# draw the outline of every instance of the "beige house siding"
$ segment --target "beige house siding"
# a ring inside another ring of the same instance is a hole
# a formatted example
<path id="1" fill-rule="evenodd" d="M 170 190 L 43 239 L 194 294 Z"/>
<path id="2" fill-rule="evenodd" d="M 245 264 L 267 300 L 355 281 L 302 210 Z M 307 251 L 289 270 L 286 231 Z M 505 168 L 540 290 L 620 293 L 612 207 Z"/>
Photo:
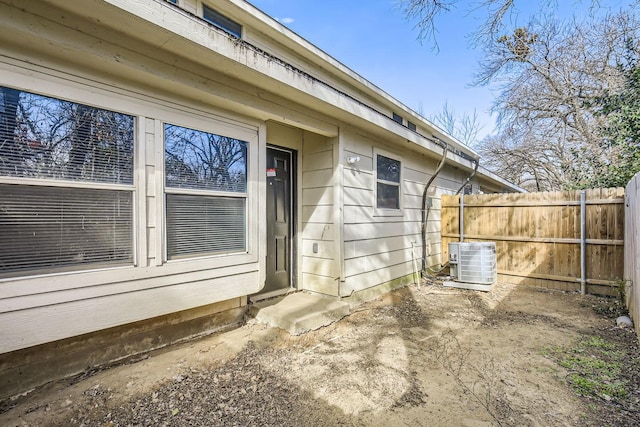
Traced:
<path id="1" fill-rule="evenodd" d="M 335 197 L 334 139 L 330 139 L 322 136 L 305 132 L 303 148 L 301 193 L 302 191 L 301 234 L 302 288 L 324 294 L 337 296 L 339 291 L 339 271 L 337 267 L 339 261 L 335 249 L 336 238 L 335 231 L 338 226 L 335 222 L 334 213 L 337 208 L 334 203 Z"/>
<path id="2" fill-rule="evenodd" d="M 440 148 L 431 135 L 457 143 L 388 95 L 242 0 L 206 2 L 245 24 L 246 44 L 201 21 L 202 1 L 179 1 L 185 11 L 159 0 L 87 0 L 79 3 L 65 0 L 25 0 L 19 3 L 0 0 L 0 85 L 128 114 L 135 118 L 135 180 L 125 188 L 133 193 L 134 208 L 133 231 L 134 262 L 126 266 L 0 279 L 0 354 L 86 333 L 224 301 L 235 307 L 245 304 L 245 297 L 261 290 L 265 280 L 265 176 L 267 143 L 297 150 L 296 281 L 298 288 L 340 297 L 409 275 L 420 267 L 421 249 L 420 227 L 422 187 L 436 168 Z M 247 252 L 171 261 L 166 260 L 163 126 L 165 122 L 248 141 Z M 376 213 L 374 157 L 377 149 L 394 154 L 402 161 L 402 215 L 386 216 Z M 429 265 L 439 265 L 439 195 L 456 190 L 474 166 L 468 159 L 449 154 L 450 164 L 438 177 L 429 193 L 435 197 L 429 219 Z M 80 184 L 23 180 L 2 175 L 0 184 L 73 186 Z M 484 172 L 478 182 L 493 190 L 512 188 L 497 177 Z M 417 123 L 423 136 L 390 119 L 392 110 Z M 345 160 L 353 155 L 361 159 L 352 165 Z"/>
<path id="3" fill-rule="evenodd" d="M 344 164 L 344 266 L 345 281 L 340 294 L 345 295 L 416 273 L 421 269 L 422 250 L 421 223 L 423 188 L 437 167 L 438 160 L 426 157 L 410 150 L 403 150 L 371 137 L 366 137 L 354 132 L 346 138 L 344 159 L 351 157 L 360 158 L 352 165 Z M 375 209 L 375 154 L 378 149 L 383 150 L 398 158 L 401 162 L 401 213 L 388 215 Z M 438 176 L 428 193 L 433 198 L 427 226 L 427 262 L 430 267 L 441 264 L 439 227 L 440 209 L 440 195 L 460 186 L 463 178 L 444 170 Z"/>
<path id="4" fill-rule="evenodd" d="M 0 353 L 200 306 L 247 295 L 256 292 L 263 281 L 259 254 L 264 252 L 259 238 L 261 222 L 256 220 L 264 202 L 257 196 L 262 185 L 257 178 L 258 165 L 264 162 L 264 129 L 258 122 L 251 122 L 245 118 L 216 115 L 195 109 L 178 112 L 165 106 L 185 104 L 185 100 L 165 98 L 165 105 L 125 93 L 115 93 L 102 86 L 76 76 L 45 73 L 46 68 L 30 65 L 9 57 L 5 51 L 0 64 L 3 85 L 131 114 L 136 117 L 135 168 L 135 265 L 94 270 L 6 279 L 1 279 L 0 308 Z M 166 121 L 231 135 L 249 141 L 250 149 L 248 253 L 167 262 L 164 258 L 163 241 L 164 195 L 162 125 Z M 3 183 L 21 183 L 14 178 L 2 178 Z M 228 286 L 229 276 L 234 276 L 234 286 Z"/>

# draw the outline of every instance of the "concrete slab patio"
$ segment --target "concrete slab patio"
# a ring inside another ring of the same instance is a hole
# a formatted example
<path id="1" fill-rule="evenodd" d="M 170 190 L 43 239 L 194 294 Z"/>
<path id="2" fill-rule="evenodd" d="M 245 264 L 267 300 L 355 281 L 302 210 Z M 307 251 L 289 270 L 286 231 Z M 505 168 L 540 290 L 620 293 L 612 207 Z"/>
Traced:
<path id="1" fill-rule="evenodd" d="M 258 302 L 250 306 L 249 313 L 259 322 L 283 329 L 294 335 L 299 335 L 309 331 L 316 330 L 339 320 L 348 315 L 350 311 L 350 305 L 338 299 L 304 292 L 298 292 L 279 298 Z"/>

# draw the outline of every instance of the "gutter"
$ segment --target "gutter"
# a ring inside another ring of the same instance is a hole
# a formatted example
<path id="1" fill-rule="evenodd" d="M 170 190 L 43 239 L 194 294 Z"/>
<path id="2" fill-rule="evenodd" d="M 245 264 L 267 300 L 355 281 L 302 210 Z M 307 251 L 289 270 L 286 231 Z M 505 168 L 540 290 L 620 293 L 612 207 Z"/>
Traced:
<path id="1" fill-rule="evenodd" d="M 472 169 L 478 154 L 433 124 L 318 49 L 312 49 L 301 41 L 307 42 L 283 26 L 276 25 L 274 20 L 248 4 L 243 13 L 248 15 L 246 19 L 259 22 L 253 30 L 269 33 L 281 31 L 276 41 L 288 40 L 293 37 L 293 52 L 298 52 L 315 67 L 322 68 L 338 80 L 372 98 L 376 106 L 364 102 L 325 81 L 320 79 L 249 42 L 239 39 L 208 23 L 200 17 L 164 1 L 156 0 L 141 0 L 134 2 L 122 0 L 94 0 L 82 2 L 82 6 L 61 0 L 45 0 L 46 3 L 86 18 L 90 21 L 108 9 L 115 9 L 124 13 L 121 20 L 110 22 L 109 29 L 115 30 L 121 35 L 129 35 L 144 43 L 178 56 L 189 55 L 188 59 L 213 71 L 217 71 L 269 93 L 298 100 L 309 109 L 343 123 L 354 123 L 354 117 L 367 130 L 382 136 L 387 133 L 412 145 L 414 150 L 428 152 L 430 156 L 437 156 L 437 145 L 444 149 L 444 143 L 440 140 L 446 140 L 451 161 L 467 169 Z M 397 109 L 409 115 L 419 123 L 422 128 L 437 134 L 430 137 L 396 122 L 377 108 Z M 273 91 L 274 83 L 287 88 L 288 95 Z M 207 32 L 216 33 L 218 38 L 216 44 Z M 247 71 L 246 77 L 234 72 L 242 68 Z M 222 61 L 212 61 L 212 55 L 218 55 Z M 238 6 L 240 0 L 231 0 L 231 4 Z M 499 185 L 513 188 L 504 181 Z M 137 21 L 136 26 L 130 25 L 133 20 Z M 306 102 L 296 94 L 306 97 Z M 299 78 L 291 78 L 292 73 Z M 270 102 L 267 96 L 264 101 Z"/>
<path id="2" fill-rule="evenodd" d="M 265 70 L 275 64 L 283 70 L 294 73 L 315 85 L 319 85 L 335 94 L 340 98 L 372 112 L 376 116 L 384 118 L 384 122 L 392 125 L 381 127 L 402 138 L 402 133 L 393 130 L 393 126 L 401 126 L 404 130 L 417 136 L 419 140 L 435 143 L 444 149 L 444 145 L 439 139 L 446 139 L 449 152 L 473 163 L 478 154 L 455 139 L 421 116 L 334 59 L 329 55 L 312 45 L 306 46 L 300 41 L 308 42 L 284 26 L 277 24 L 283 31 L 278 33 L 285 36 L 287 41 L 292 41 L 302 48 L 303 52 L 292 49 L 316 67 L 324 69 L 353 88 L 368 93 L 370 97 L 379 99 L 380 105 L 388 105 L 389 109 L 398 109 L 409 114 L 427 128 L 440 134 L 440 137 L 434 135 L 435 140 L 394 121 L 392 117 L 321 79 L 245 40 L 236 37 L 208 22 L 199 16 L 166 2 L 152 1 L 159 6 L 170 9 L 175 13 L 189 18 L 226 37 L 230 43 L 247 50 L 247 57 L 257 55 L 265 59 L 269 65 Z M 254 60 L 241 62 L 238 57 L 231 57 L 224 54 L 224 49 L 214 50 L 212 45 L 206 46 L 186 34 L 175 33 L 157 19 L 163 20 L 157 15 L 153 22 L 147 19 L 144 9 L 124 0 L 104 0 L 109 4 L 180 36 L 188 43 L 199 45 L 236 63 L 252 70 L 269 79 L 275 80 L 320 102 L 335 108 L 346 114 L 353 115 L 369 123 L 375 123 L 351 109 L 340 106 L 319 95 L 316 89 L 312 94 L 308 89 L 260 69 Z M 237 1 L 231 1 L 251 18 L 260 22 L 265 28 L 255 27 L 256 31 L 265 30 L 269 33 L 273 33 L 275 20 L 248 3 L 257 14 L 239 5 Z M 433 150 L 420 142 L 407 139 L 407 141 L 432 152 Z M 258 86 L 255 79 L 247 79 L 248 83 Z M 46 0 L 59 5 L 62 0 Z M 454 160 L 465 167 L 464 163 Z M 284 40 L 276 40 L 282 44 Z M 349 79 L 342 78 L 345 74 Z M 320 64 L 316 59 L 324 62 Z M 247 65 L 253 62 L 253 66 Z M 348 123 L 348 119 L 342 119 Z"/>

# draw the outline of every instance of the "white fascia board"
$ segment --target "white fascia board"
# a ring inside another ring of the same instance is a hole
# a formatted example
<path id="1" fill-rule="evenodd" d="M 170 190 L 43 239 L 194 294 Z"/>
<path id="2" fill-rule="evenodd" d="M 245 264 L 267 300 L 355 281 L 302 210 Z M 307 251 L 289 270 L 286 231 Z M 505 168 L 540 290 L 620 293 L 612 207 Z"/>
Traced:
<path id="1" fill-rule="evenodd" d="M 43 0 L 51 4 L 92 20 L 101 15 L 100 25 L 107 25 L 121 33 L 126 34 L 179 56 L 188 56 L 190 60 L 260 87 L 267 91 L 277 87 L 279 95 L 290 98 L 347 123 L 357 121 L 360 126 L 377 127 L 382 133 L 391 133 L 438 156 L 443 150 L 429 135 L 422 136 L 395 122 L 391 118 L 328 84 L 313 77 L 278 58 L 277 54 L 271 54 L 235 38 L 194 16 L 161 0 L 85 0 L 79 3 L 65 0 Z M 433 136 L 451 146 L 476 158 L 478 154 L 405 106 L 336 60 L 246 2 L 239 0 L 227 0 L 255 18 L 254 30 L 262 32 L 286 45 L 316 65 L 333 73 L 348 77 L 355 91 L 369 91 L 379 99 L 402 109 L 423 126 L 433 131 Z M 449 153 L 449 160 L 471 170 L 473 163 L 454 153 Z"/>
<path id="2" fill-rule="evenodd" d="M 327 53 L 268 15 L 244 0 L 228 0 L 255 19 L 252 21 L 253 29 L 266 35 L 289 48 L 308 61 L 327 71 L 343 81 L 352 85 L 357 90 L 382 101 L 381 103 L 391 105 L 399 113 L 401 112 L 409 116 L 412 122 L 421 124 L 431 129 L 440 139 L 457 148 L 467 152 L 474 157 L 479 157 L 478 153 L 450 135 L 444 130 L 426 118 L 422 116 L 380 88 L 340 62 Z"/>
<path id="3" fill-rule="evenodd" d="M 341 80 L 353 86 L 358 91 L 366 94 L 374 99 L 379 99 L 381 103 L 389 105 L 391 109 L 401 112 L 410 117 L 411 121 L 431 129 L 434 136 L 462 151 L 469 153 L 473 157 L 479 158 L 479 154 L 452 136 L 432 122 L 419 114 L 380 88 L 340 62 L 290 29 L 246 1 L 242 0 L 228 0 L 249 15 L 254 18 L 252 23 L 253 29 L 264 34 L 287 47 L 311 63 L 315 64 Z"/>

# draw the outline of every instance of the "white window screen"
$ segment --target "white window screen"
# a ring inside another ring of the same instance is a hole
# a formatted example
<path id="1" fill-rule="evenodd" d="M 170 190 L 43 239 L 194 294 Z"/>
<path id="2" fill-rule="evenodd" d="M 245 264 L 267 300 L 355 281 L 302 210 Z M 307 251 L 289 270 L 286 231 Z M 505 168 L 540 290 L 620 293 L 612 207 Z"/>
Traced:
<path id="1" fill-rule="evenodd" d="M 127 115 L 0 86 L 0 233 L 2 244 L 0 250 L 0 277 L 89 268 L 105 265 L 133 263 L 133 217 L 132 204 L 134 118 Z M 66 187 L 64 182 L 71 182 L 75 185 Z M 101 183 L 97 189 L 93 183 Z"/>
<path id="2" fill-rule="evenodd" d="M 173 259 L 223 253 L 246 251 L 247 208 L 247 142 L 233 138 L 165 123 L 166 220 L 167 258 Z"/>

